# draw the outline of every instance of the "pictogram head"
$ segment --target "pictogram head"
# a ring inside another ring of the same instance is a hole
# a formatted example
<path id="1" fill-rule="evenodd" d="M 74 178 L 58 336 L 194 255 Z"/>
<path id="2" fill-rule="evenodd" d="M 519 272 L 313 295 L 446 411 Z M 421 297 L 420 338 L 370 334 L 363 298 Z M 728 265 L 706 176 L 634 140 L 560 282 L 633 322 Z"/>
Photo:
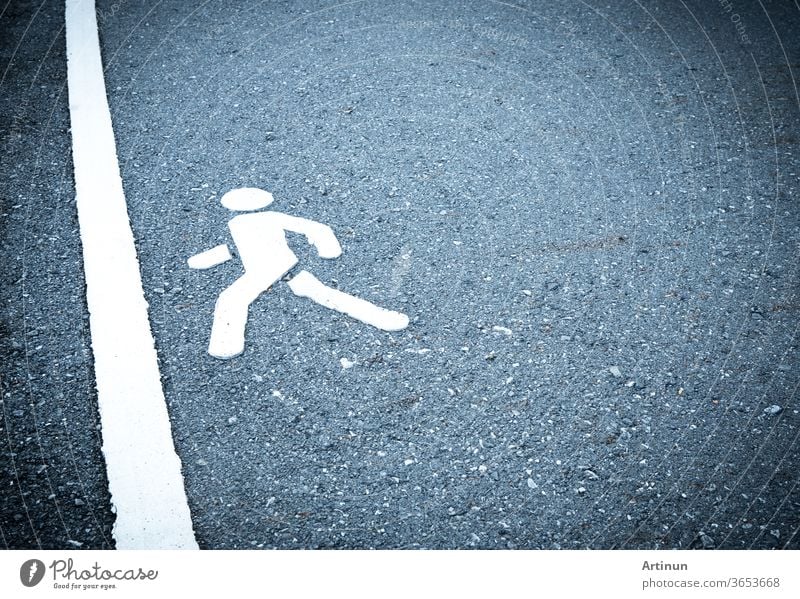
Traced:
<path id="1" fill-rule="evenodd" d="M 261 209 L 269 205 L 274 201 L 271 193 L 257 188 L 244 187 L 235 189 L 225 193 L 221 199 L 222 205 L 233 211 L 252 211 Z"/>

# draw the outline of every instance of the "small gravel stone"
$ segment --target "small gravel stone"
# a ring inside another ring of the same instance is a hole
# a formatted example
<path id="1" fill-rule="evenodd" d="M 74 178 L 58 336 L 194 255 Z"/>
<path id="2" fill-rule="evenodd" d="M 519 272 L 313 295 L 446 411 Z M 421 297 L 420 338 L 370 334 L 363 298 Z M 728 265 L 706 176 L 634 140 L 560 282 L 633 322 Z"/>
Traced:
<path id="1" fill-rule="evenodd" d="M 712 549 L 715 547 L 715 543 L 713 539 L 704 532 L 700 532 L 698 535 L 704 549 Z"/>
<path id="2" fill-rule="evenodd" d="M 765 413 L 771 415 L 776 415 L 782 412 L 782 407 L 778 405 L 771 405 L 763 410 Z"/>
<path id="3" fill-rule="evenodd" d="M 616 378 L 621 378 L 622 374 L 619 368 L 615 365 L 608 368 L 609 372 Z"/>

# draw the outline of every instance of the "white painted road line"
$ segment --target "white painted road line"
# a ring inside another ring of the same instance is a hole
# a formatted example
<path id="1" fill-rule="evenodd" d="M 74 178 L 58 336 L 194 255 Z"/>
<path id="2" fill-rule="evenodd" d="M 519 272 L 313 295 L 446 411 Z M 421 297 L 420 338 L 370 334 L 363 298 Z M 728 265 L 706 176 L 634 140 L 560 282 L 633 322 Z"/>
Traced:
<path id="1" fill-rule="evenodd" d="M 112 504 L 116 517 L 113 533 L 118 549 L 166 549 L 197 548 L 181 472 L 181 464 L 174 448 L 141 279 L 119 168 L 101 60 L 94 0 L 66 0 L 66 30 L 69 97 L 77 205 L 82 245 L 103 444 Z"/>

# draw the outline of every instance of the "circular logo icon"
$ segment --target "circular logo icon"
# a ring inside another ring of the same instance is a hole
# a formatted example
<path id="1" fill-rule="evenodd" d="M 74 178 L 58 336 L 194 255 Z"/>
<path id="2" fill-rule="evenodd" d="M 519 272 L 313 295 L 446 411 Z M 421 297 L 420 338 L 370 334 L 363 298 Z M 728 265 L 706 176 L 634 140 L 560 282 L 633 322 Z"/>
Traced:
<path id="1" fill-rule="evenodd" d="M 45 566 L 43 562 L 37 559 L 30 559 L 23 563 L 20 569 L 20 579 L 23 585 L 27 587 L 33 587 L 40 583 L 45 574 Z"/>

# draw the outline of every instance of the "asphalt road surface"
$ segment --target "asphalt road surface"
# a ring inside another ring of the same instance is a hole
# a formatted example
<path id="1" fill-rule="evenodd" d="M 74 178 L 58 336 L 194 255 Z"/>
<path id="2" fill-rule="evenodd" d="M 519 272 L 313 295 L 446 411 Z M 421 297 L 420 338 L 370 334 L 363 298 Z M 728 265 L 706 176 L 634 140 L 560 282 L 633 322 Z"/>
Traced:
<path id="1" fill-rule="evenodd" d="M 798 353 L 800 194 L 800 6 L 795 2 L 519 2 L 231 2 L 98 2 L 99 32 L 119 159 L 174 437 L 197 540 L 202 548 L 800 548 Z M 113 520 L 101 442 L 72 170 L 62 4 L 18 1 L 0 7 L 2 334 L 0 341 L 0 545 L 9 548 L 111 548 Z M 226 224 L 233 214 L 219 203 L 224 192 L 254 186 L 274 194 L 273 210 L 330 225 L 344 250 L 337 260 L 321 260 L 301 235 L 287 237 L 302 266 L 320 281 L 410 317 L 407 329 L 387 333 L 296 296 L 282 280 L 251 305 L 244 354 L 220 361 L 207 353 L 215 300 L 243 271 Z M 186 258 L 226 242 L 235 258 L 209 270 L 191 270 Z"/>

